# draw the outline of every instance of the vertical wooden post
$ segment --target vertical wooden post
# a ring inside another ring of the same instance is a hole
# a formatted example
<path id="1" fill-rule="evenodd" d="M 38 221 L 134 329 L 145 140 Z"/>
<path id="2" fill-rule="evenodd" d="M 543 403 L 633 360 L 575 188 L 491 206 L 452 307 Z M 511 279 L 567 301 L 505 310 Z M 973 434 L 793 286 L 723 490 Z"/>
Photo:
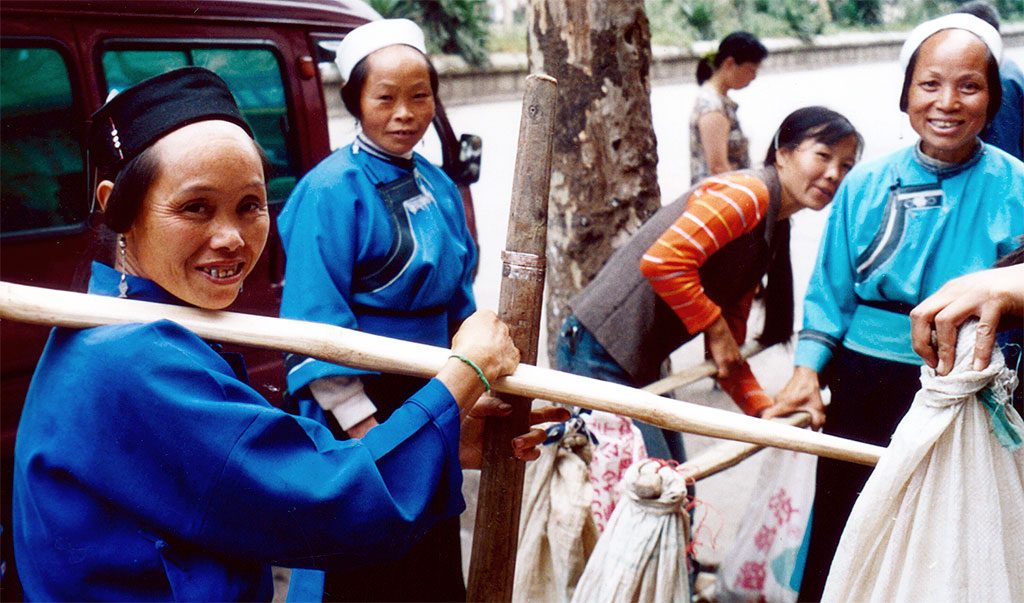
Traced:
<path id="1" fill-rule="evenodd" d="M 535 364 L 537 356 L 545 271 L 545 252 L 553 125 L 556 95 L 556 80 L 546 75 L 531 75 L 527 77 L 516 158 L 506 247 L 502 254 L 503 265 L 498 314 L 509 326 L 524 363 Z M 502 395 L 515 409 L 510 417 L 488 420 L 485 426 L 485 445 L 468 586 L 468 600 L 473 601 L 504 602 L 512 597 L 524 473 L 524 465 L 513 457 L 510 440 L 528 430 L 531 399 Z"/>

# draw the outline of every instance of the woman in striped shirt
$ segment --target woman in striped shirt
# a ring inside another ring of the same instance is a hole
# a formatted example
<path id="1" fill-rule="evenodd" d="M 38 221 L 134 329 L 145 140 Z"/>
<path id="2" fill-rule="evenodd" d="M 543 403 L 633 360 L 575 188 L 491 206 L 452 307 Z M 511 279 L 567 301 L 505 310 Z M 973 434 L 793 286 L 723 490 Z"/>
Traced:
<path id="1" fill-rule="evenodd" d="M 758 340 L 765 344 L 789 340 L 793 326 L 793 296 L 789 249 L 789 217 L 803 208 L 819 210 L 829 205 L 838 186 L 859 155 L 863 139 L 845 117 L 824 107 L 806 107 L 789 114 L 776 133 L 762 169 L 738 171 L 706 178 L 678 200 L 662 208 L 607 263 L 591 283 L 571 303 L 572 314 L 565 321 L 556 346 L 556 366 L 560 370 L 640 387 L 657 379 L 660 365 L 674 349 L 703 332 L 708 350 L 718 368 L 717 379 L 744 412 L 755 416 L 772 404 L 740 354 L 738 343 L 746 338 L 746 323 L 754 293 L 767 273 L 765 326 Z M 685 457 L 680 434 L 638 423 L 650 456 L 683 461 Z"/>

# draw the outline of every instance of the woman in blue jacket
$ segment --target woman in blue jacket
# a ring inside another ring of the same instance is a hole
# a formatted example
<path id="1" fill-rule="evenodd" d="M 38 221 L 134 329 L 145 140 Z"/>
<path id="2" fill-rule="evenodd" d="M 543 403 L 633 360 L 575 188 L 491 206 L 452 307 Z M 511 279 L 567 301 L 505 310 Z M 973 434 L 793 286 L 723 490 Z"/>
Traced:
<path id="1" fill-rule="evenodd" d="M 476 308 L 471 286 L 477 251 L 468 229 L 458 188 L 445 174 L 413 150 L 433 121 L 438 84 L 437 74 L 426 55 L 422 30 L 408 19 L 369 22 L 348 34 L 338 49 L 337 61 L 343 81 L 342 96 L 345 106 L 361 125 L 355 141 L 333 153 L 305 176 L 294 190 L 277 221 L 287 257 L 281 316 L 320 322 L 445 347 L 458 326 Z M 292 355 L 287 360 L 289 394 L 298 401 L 300 413 L 323 420 L 339 436 L 361 437 L 396 410 L 424 383 L 421 379 L 389 376 Z M 458 518 L 453 518 L 428 534 L 409 555 L 396 563 L 327 576 L 326 595 L 334 600 L 465 600 Z"/>
<path id="2" fill-rule="evenodd" d="M 319 568 L 350 567 L 399 554 L 439 520 L 455 516 L 463 509 L 459 455 L 460 419 L 484 391 L 484 379 L 494 379 L 513 371 L 519 358 L 504 326 L 489 312 L 467 318 L 453 341 L 454 358 L 387 421 L 360 440 L 338 441 L 319 423 L 274 409 L 247 383 L 244 368 L 182 326 L 170 321 L 52 331 L 29 390 L 16 441 L 13 505 L 15 552 L 27 598 L 42 600 L 269 600 L 272 593 L 270 565 Z M 211 72 L 193 66 L 151 78 L 115 96 L 93 116 L 89 157 L 98 169 L 96 196 L 105 228 L 114 234 L 112 258 L 93 264 L 90 293 L 217 310 L 230 305 L 261 253 L 269 230 L 264 159 L 224 82 Z"/>
<path id="3" fill-rule="evenodd" d="M 905 75 L 900 105 L 921 140 L 913 146 L 853 168 L 837 193 L 804 303 L 804 329 L 799 333 L 794 375 L 763 418 L 801 410 L 810 411 L 815 428 L 824 425 L 824 432 L 885 446 L 918 390 L 921 360 L 912 348 L 910 310 L 952 278 L 990 267 L 999 257 L 1013 250 L 1024 230 L 1024 163 L 977 138 L 1000 105 L 999 61 L 1001 54 L 1000 35 L 986 22 L 970 15 L 956 14 L 926 22 L 911 32 L 899 56 Z M 818 462 L 817 485 L 807 564 L 800 593 L 801 600 L 819 600 L 831 560 L 853 504 L 871 469 L 822 458 Z M 825 409 L 819 391 L 825 383 L 831 388 L 831 403 Z"/>

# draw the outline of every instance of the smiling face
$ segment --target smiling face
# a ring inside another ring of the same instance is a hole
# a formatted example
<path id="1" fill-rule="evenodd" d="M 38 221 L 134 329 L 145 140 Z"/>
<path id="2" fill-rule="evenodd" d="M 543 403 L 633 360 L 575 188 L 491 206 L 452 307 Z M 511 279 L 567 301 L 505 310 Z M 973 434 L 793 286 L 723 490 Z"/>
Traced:
<path id="1" fill-rule="evenodd" d="M 161 138 L 152 149 L 158 153 L 158 173 L 141 205 L 138 217 L 125 235 L 127 243 L 127 272 L 153 281 L 178 298 L 201 308 L 220 309 L 234 302 L 243 280 L 253 268 L 265 245 L 269 229 L 269 219 L 262 163 L 253 141 L 239 126 L 223 121 L 204 121 L 185 126 Z"/>
<path id="2" fill-rule="evenodd" d="M 912 127 L 921 138 L 921 149 L 926 155 L 942 161 L 957 163 L 969 157 L 976 147 L 976 138 L 985 126 L 989 94 L 987 78 L 988 50 L 984 43 L 972 33 L 963 30 L 951 29 L 941 31 L 928 38 L 919 48 L 907 95 L 907 112 Z"/>
<path id="3" fill-rule="evenodd" d="M 435 105 L 426 58 L 414 48 L 403 45 L 392 45 L 374 52 L 367 57 L 367 76 L 359 99 L 362 130 L 369 139 L 386 151 L 395 155 L 404 155 L 410 152 L 422 138 L 434 117 Z"/>
<path id="4" fill-rule="evenodd" d="M 804 208 L 809 208 L 817 211 L 824 208 L 831 202 L 840 183 L 855 163 L 858 150 L 858 139 L 851 135 L 831 145 L 827 145 L 812 138 L 805 139 L 795 148 L 778 150 L 776 157 L 776 164 L 782 189 L 782 205 L 778 219 L 783 219 Z"/>

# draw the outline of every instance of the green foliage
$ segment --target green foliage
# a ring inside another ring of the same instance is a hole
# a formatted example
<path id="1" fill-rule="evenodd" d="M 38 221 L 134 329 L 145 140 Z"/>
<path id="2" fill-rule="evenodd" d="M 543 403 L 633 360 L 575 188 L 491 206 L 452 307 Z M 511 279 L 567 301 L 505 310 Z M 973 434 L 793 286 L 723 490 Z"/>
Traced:
<path id="1" fill-rule="evenodd" d="M 809 43 L 813 40 L 813 36 L 821 34 L 824 28 L 824 20 L 821 16 L 818 5 L 805 0 L 786 0 L 782 3 L 780 16 L 788 26 L 792 34 L 805 43 Z"/>
<path id="2" fill-rule="evenodd" d="M 423 28 L 426 38 L 429 51 L 461 56 L 468 63 L 475 66 L 486 66 L 488 62 L 487 45 L 490 21 L 486 2 L 482 0 L 369 0 L 369 4 L 384 17 L 393 18 L 403 17 L 413 20 Z"/>
<path id="3" fill-rule="evenodd" d="M 685 0 L 680 2 L 679 7 L 680 13 L 688 25 L 696 31 L 700 39 L 709 40 L 716 38 L 715 21 L 715 8 L 713 0 Z"/>
<path id="4" fill-rule="evenodd" d="M 830 5 L 834 20 L 843 24 L 856 26 L 863 25 L 875 26 L 882 24 L 882 0 L 832 0 Z"/>

